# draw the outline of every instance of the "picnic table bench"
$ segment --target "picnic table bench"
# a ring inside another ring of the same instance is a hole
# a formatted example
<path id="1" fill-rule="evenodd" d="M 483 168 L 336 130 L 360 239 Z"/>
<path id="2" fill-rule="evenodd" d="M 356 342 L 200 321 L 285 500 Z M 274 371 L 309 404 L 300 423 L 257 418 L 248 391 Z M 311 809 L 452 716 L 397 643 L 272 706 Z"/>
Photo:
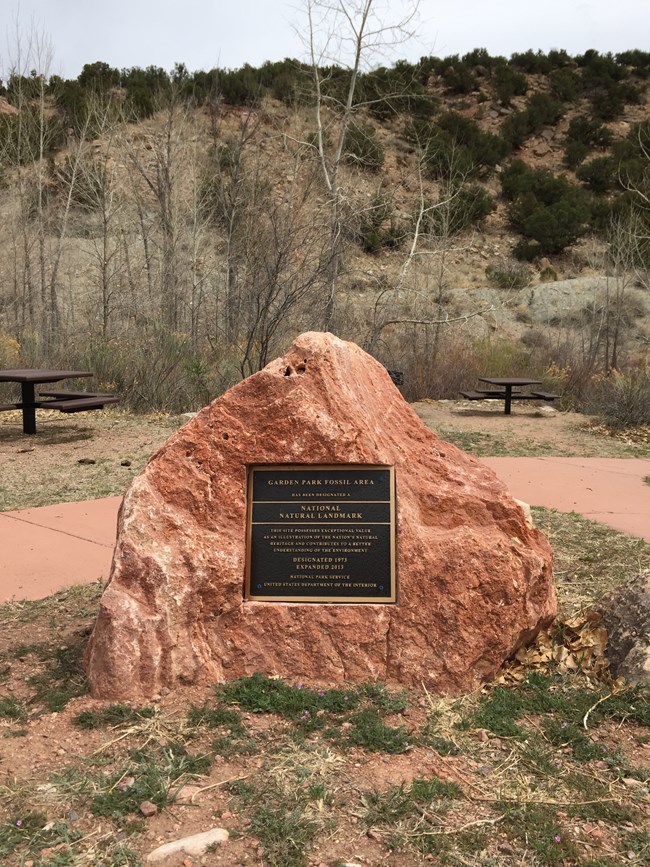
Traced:
<path id="1" fill-rule="evenodd" d="M 505 415 L 511 415 L 511 405 L 513 400 L 541 400 L 550 402 L 558 398 L 558 395 L 548 392 L 537 391 L 521 392 L 522 387 L 541 384 L 540 380 L 517 377 L 479 377 L 479 381 L 496 386 L 496 388 L 460 392 L 462 396 L 469 400 L 504 400 Z"/>
<path id="2" fill-rule="evenodd" d="M 36 434 L 36 422 L 35 413 L 36 409 L 54 409 L 66 413 L 71 413 L 99 409 L 106 405 L 120 402 L 117 396 L 105 393 L 61 391 L 40 391 L 38 398 L 35 393 L 35 386 L 42 383 L 52 383 L 67 379 L 74 379 L 94 376 L 90 371 L 80 371 L 37 369 L 15 369 L 11 370 L 0 370 L 0 382 L 12 382 L 21 384 L 21 400 L 15 403 L 0 405 L 0 412 L 18 409 L 22 410 L 23 420 L 23 434 Z"/>

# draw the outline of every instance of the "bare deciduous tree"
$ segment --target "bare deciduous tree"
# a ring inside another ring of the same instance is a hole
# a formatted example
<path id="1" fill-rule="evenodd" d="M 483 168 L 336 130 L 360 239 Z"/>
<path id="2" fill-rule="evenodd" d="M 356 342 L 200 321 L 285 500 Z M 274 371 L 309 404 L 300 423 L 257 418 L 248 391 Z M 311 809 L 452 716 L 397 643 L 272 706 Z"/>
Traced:
<path id="1" fill-rule="evenodd" d="M 395 18 L 394 5 L 384 0 L 305 0 L 307 27 L 306 46 L 313 79 L 316 129 L 315 143 L 322 175 L 328 193 L 330 214 L 329 239 L 331 254 L 324 319 L 325 328 L 331 328 L 336 312 L 338 284 L 344 240 L 343 219 L 347 193 L 342 183 L 340 171 L 345 155 L 345 143 L 355 112 L 361 107 L 357 94 L 358 79 L 361 72 L 411 38 L 420 0 L 408 3 L 405 13 Z M 327 89 L 328 69 L 333 63 L 348 69 L 348 80 L 343 94 L 338 96 Z"/>

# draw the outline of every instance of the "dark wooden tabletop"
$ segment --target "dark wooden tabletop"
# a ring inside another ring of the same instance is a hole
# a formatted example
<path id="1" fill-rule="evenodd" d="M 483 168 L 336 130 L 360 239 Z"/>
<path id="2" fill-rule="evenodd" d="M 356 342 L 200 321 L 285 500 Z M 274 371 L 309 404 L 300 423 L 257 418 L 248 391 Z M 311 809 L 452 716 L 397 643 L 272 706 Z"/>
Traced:
<path id="1" fill-rule="evenodd" d="M 0 382 L 35 383 L 39 383 L 56 382 L 65 379 L 69 379 L 93 376 L 93 373 L 88 371 L 65 370 L 43 369 L 5 369 L 0 371 Z"/>
<path id="2" fill-rule="evenodd" d="M 478 377 L 479 381 L 495 385 L 506 386 L 510 385 L 513 386 L 522 386 L 536 384 L 541 384 L 542 381 L 536 379 L 517 377 Z"/>

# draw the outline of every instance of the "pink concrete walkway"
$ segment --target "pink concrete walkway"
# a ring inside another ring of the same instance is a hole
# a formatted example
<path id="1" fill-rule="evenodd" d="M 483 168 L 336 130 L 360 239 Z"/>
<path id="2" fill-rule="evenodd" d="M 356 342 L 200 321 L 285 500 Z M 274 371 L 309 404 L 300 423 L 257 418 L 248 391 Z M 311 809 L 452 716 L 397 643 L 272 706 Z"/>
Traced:
<path id="1" fill-rule="evenodd" d="M 121 496 L 103 499 L 69 503 L 17 511 L 0 512 L 0 603 L 14 599 L 40 599 L 68 586 L 81 583 L 88 583 L 108 577 L 115 542 L 117 517 Z"/>
<path id="2" fill-rule="evenodd" d="M 121 498 L 113 498 L 0 513 L 0 603 L 13 599 L 39 599 L 67 586 L 108 578 L 115 538 L 117 514 Z M 484 458 L 483 459 L 507 485 L 515 497 L 529 503 L 568 512 L 574 511 L 626 533 L 650 540 L 650 486 L 642 480 L 650 475 L 650 459 L 614 459 L 549 457 L 517 458 Z"/>
<path id="3" fill-rule="evenodd" d="M 650 476 L 650 459 L 642 459 L 537 457 L 523 458 L 494 457 L 483 459 L 507 485 L 515 497 L 535 506 L 543 506 L 565 512 L 575 511 L 592 520 L 600 522 L 622 532 L 642 538 L 650 543 L 650 486 L 643 479 Z"/>

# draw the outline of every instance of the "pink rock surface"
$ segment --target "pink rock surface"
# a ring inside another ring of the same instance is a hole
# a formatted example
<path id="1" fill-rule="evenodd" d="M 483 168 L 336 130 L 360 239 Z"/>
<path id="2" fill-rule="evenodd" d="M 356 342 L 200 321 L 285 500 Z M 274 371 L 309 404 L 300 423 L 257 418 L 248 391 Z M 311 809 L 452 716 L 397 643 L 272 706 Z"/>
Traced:
<path id="1" fill-rule="evenodd" d="M 178 683 L 211 683 L 259 671 L 327 683 L 356 682 L 373 679 L 425 686 L 439 694 L 467 690 L 492 677 L 506 658 L 552 620 L 556 612 L 549 544 L 540 532 L 526 525 L 524 514 L 492 470 L 429 431 L 400 395 L 382 366 L 356 346 L 328 334 L 310 332 L 299 336 L 286 355 L 225 393 L 174 434 L 133 482 L 122 504 L 113 566 L 86 656 L 93 695 L 110 699 L 147 696 Z M 332 604 L 244 601 L 247 466 L 254 464 L 392 464 L 396 467 L 398 602 L 394 604 Z"/>

